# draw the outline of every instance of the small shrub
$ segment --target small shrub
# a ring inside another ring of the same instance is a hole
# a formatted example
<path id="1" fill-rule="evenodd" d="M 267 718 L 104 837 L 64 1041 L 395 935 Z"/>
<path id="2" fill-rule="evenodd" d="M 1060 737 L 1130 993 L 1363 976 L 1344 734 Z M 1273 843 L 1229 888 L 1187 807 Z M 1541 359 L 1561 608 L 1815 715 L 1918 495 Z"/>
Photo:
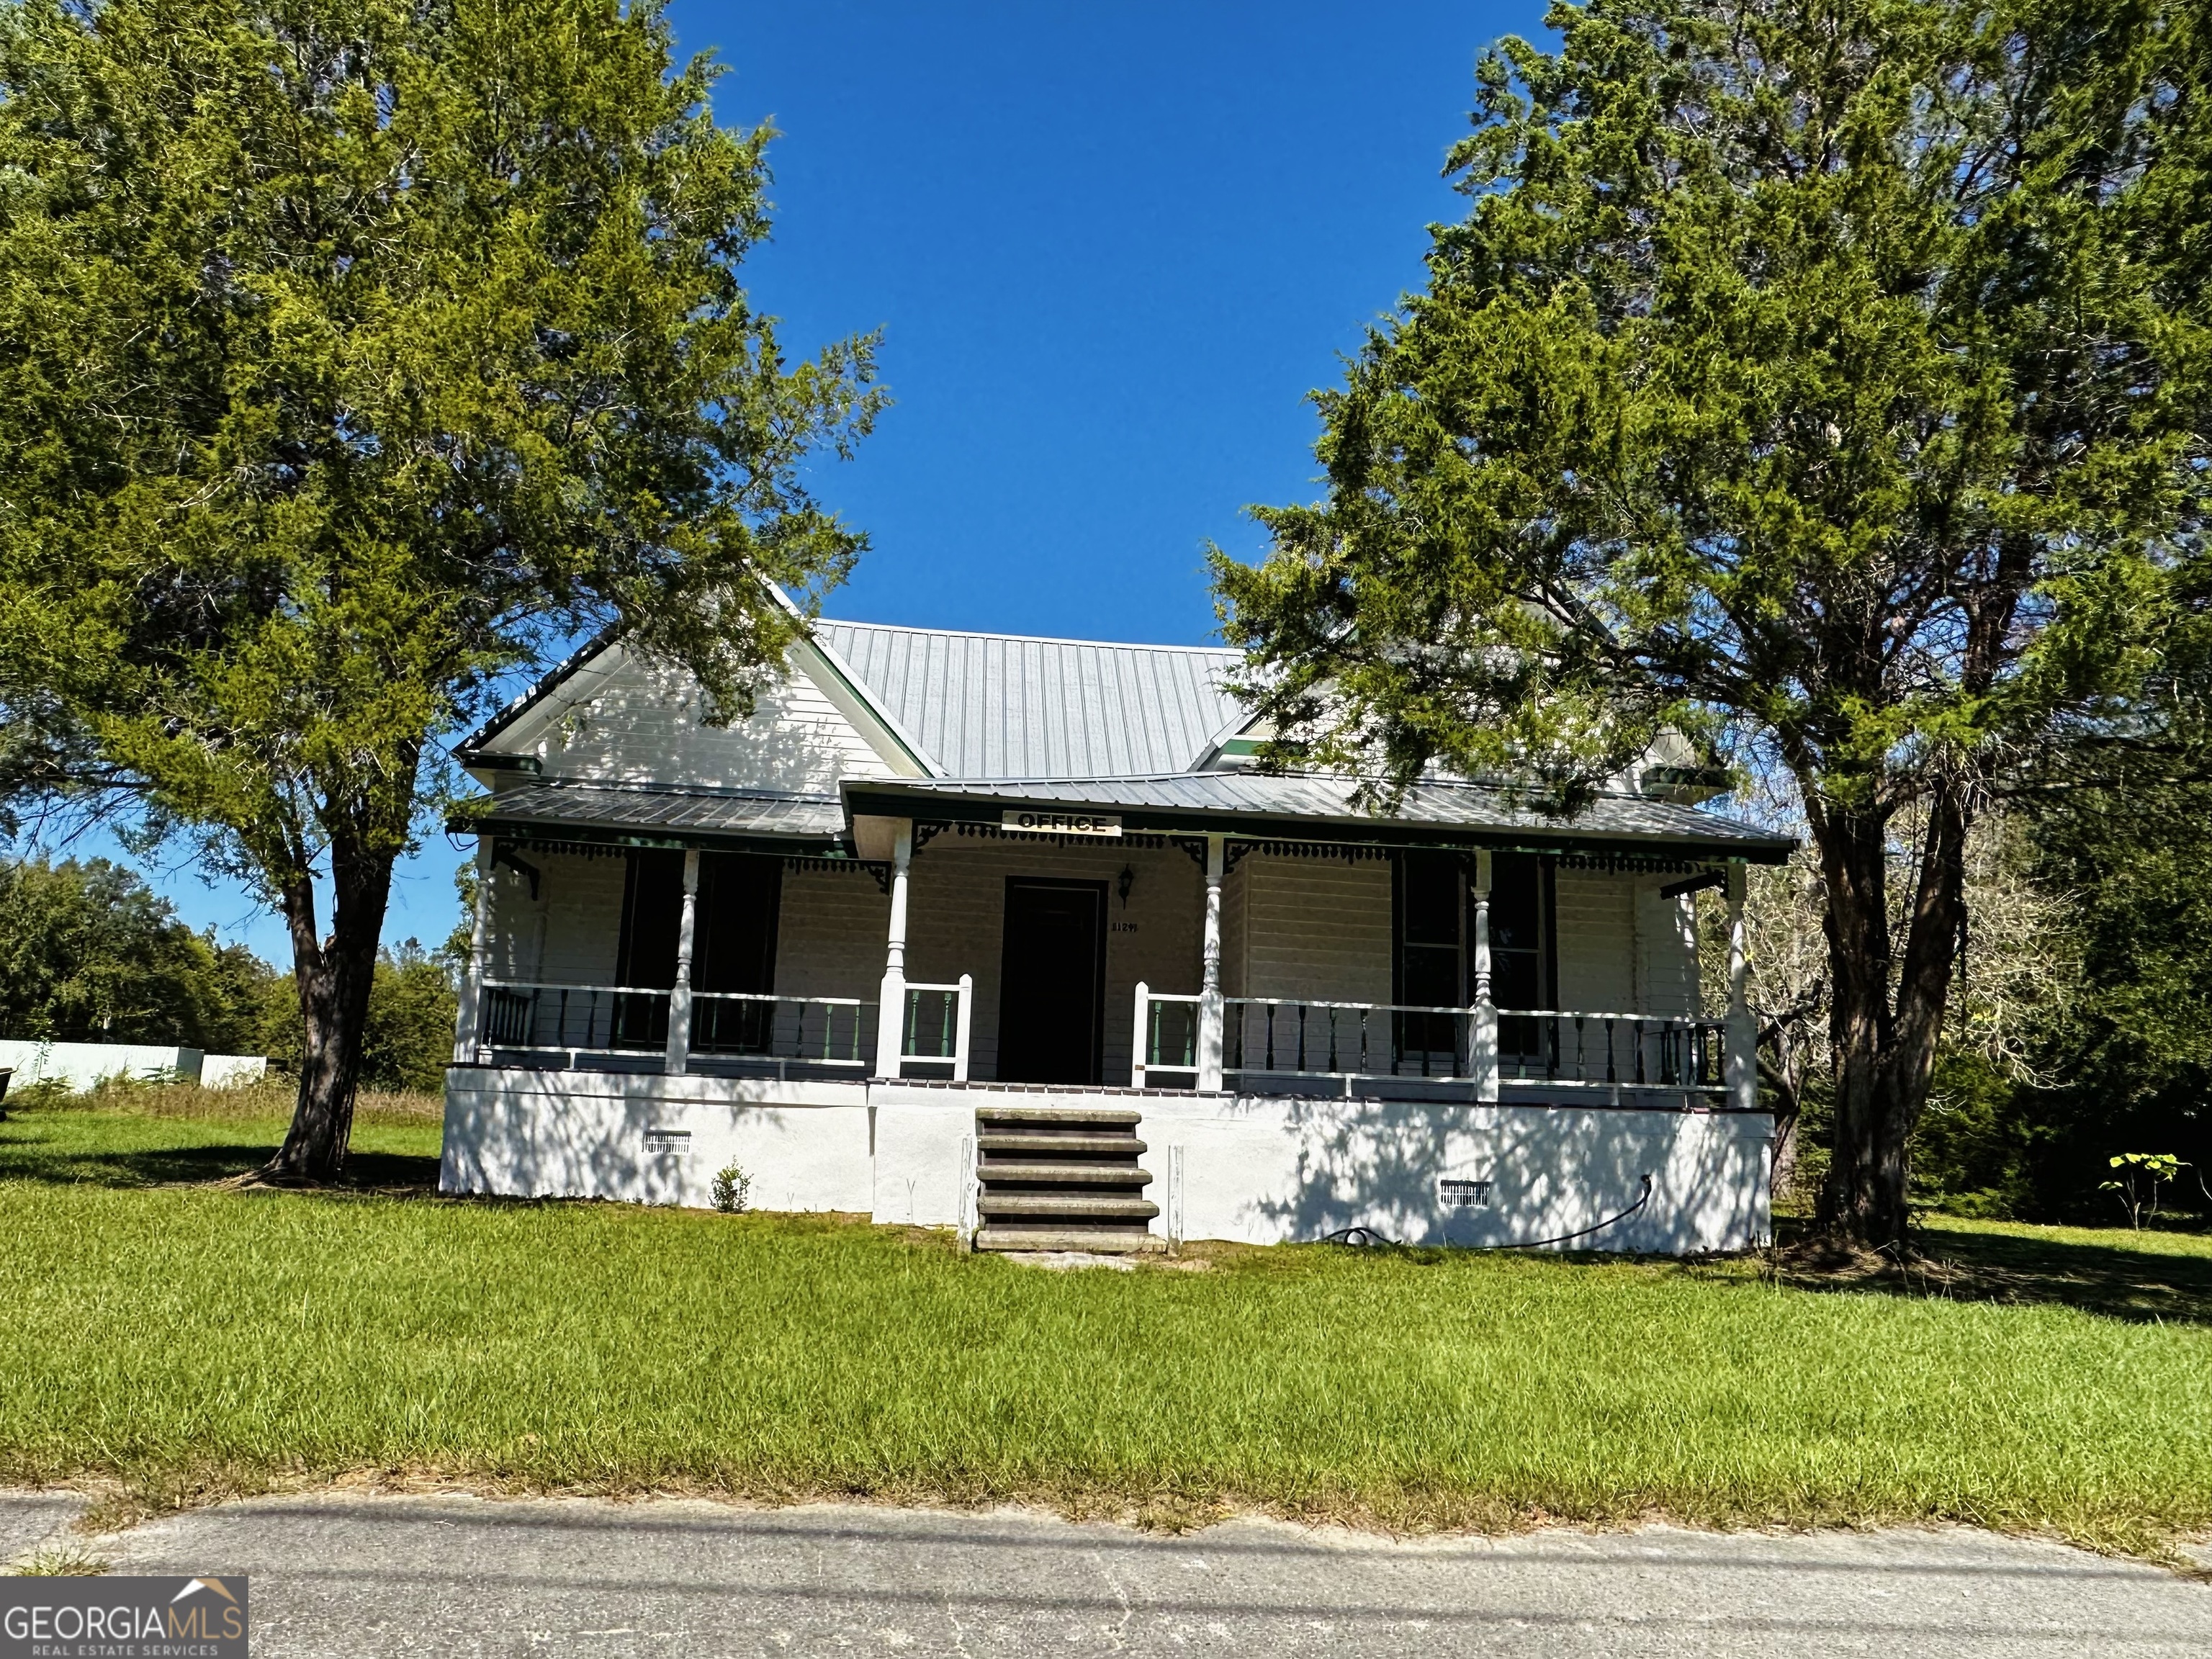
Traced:
<path id="1" fill-rule="evenodd" d="M 10 1111 L 20 1110 L 31 1111 L 58 1109 L 70 1104 L 76 1097 L 66 1079 L 50 1078 L 12 1085 L 0 1105 Z"/>
<path id="2" fill-rule="evenodd" d="M 2108 1165 L 2118 1173 L 2118 1178 L 2099 1183 L 2101 1190 L 2112 1191 L 2128 1213 L 2130 1228 L 2140 1231 L 2145 1218 L 2154 1218 L 2159 1211 L 2160 1187 L 2176 1179 L 2185 1164 L 2174 1154 L 2130 1152 L 2112 1156 Z"/>
<path id="3" fill-rule="evenodd" d="M 714 1207 L 720 1212 L 732 1214 L 743 1212 L 748 1206 L 751 1176 L 740 1167 L 732 1164 L 718 1171 L 713 1178 L 712 1193 Z"/>

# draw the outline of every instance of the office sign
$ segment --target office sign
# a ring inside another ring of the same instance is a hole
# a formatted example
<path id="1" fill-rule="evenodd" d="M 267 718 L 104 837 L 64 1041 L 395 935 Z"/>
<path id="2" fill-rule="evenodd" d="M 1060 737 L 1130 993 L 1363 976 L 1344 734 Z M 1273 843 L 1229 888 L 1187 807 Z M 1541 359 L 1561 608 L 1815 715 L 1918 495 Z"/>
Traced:
<path id="1" fill-rule="evenodd" d="M 1002 829 L 1018 832 L 1119 838 L 1123 833 L 1119 815 L 1022 809 L 1005 811 L 1002 816 Z"/>

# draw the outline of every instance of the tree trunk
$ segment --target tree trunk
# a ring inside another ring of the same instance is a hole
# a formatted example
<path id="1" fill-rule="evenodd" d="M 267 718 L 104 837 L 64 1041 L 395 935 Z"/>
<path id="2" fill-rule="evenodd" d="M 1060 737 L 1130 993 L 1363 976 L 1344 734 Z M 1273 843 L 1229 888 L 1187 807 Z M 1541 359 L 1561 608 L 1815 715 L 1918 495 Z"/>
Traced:
<path id="1" fill-rule="evenodd" d="M 340 1173 L 348 1151 L 368 1001 L 396 854 L 339 842 L 331 848 L 333 896 L 331 933 L 317 939 L 313 884 L 304 875 L 284 887 L 282 902 L 293 939 L 295 977 L 304 1026 L 303 1052 L 294 1118 L 283 1146 L 262 1172 L 271 1180 L 292 1182 L 327 1182 Z"/>
<path id="2" fill-rule="evenodd" d="M 1829 810 L 1814 818 L 1814 836 L 1827 889 L 1826 922 L 1834 992 L 1832 1034 L 1837 1068 L 1833 1153 L 1818 1214 L 1822 1231 L 1838 1243 L 1899 1249 L 1907 1243 L 1910 1138 L 1926 1102 L 1963 919 L 1964 844 L 1967 822 L 1960 793 L 1952 782 L 1940 780 L 1933 788 L 1912 906 L 1905 919 L 1905 959 L 1893 991 L 1893 946 L 1887 899 L 1887 814 Z"/>

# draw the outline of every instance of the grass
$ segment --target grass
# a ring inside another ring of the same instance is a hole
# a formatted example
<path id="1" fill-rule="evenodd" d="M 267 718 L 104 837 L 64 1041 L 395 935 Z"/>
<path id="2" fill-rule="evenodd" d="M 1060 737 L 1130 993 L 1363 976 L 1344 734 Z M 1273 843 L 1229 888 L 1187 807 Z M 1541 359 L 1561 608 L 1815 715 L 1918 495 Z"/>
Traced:
<path id="1" fill-rule="evenodd" d="M 1176 1525 L 1242 1507 L 1403 1528 L 1623 1522 L 1656 1513 L 1719 1526 L 1962 1521 L 2173 1560 L 2177 1540 L 2212 1531 L 2212 1239 L 1944 1222 L 1919 1281 L 1771 1273 L 1759 1260 L 1686 1263 L 1546 1255 L 1215 1248 L 1202 1270 L 1053 1274 L 957 1252 L 941 1237 L 825 1218 L 720 1215 L 601 1204 L 446 1201 L 422 1194 L 437 1127 L 397 1109 L 363 1126 L 361 1190 L 311 1194 L 210 1188 L 264 1157 L 283 1122 L 245 1114 L 212 1121 L 110 1109 L 38 1109 L 0 1131 L 0 1482 L 106 1484 L 126 1510 L 357 1475 L 520 1490 L 706 1492 L 771 1500 L 827 1494 L 960 1503 L 1021 1499 Z"/>

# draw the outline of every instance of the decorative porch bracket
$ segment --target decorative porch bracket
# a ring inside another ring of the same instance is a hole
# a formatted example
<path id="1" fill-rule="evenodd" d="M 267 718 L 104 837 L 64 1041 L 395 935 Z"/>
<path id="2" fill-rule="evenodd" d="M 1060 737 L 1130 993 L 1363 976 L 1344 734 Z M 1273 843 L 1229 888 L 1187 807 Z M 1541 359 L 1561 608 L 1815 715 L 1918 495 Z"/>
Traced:
<path id="1" fill-rule="evenodd" d="M 879 992 L 877 1062 L 877 1077 L 893 1080 L 900 1076 L 906 1003 L 905 951 L 908 926 L 909 873 L 915 843 L 915 827 L 912 818 L 896 820 L 892 862 L 886 965 Z M 962 996 L 963 1020 L 969 999 Z"/>
<path id="2" fill-rule="evenodd" d="M 1730 859 L 1726 869 L 1728 941 L 1729 1003 L 1726 1017 L 1723 1081 L 1730 1109 L 1749 1113 L 1757 1109 L 1756 1027 L 1747 1007 L 1747 945 L 1744 914 L 1748 869 L 1742 859 Z"/>

